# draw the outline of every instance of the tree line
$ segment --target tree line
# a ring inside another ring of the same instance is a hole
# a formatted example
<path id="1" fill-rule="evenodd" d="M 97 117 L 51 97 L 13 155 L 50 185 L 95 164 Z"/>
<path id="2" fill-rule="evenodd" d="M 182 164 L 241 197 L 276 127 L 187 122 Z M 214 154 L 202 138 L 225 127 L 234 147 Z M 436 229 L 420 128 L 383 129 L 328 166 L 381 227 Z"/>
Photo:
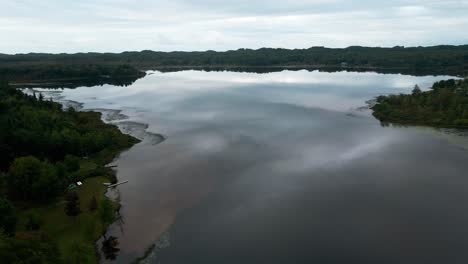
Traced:
<path id="1" fill-rule="evenodd" d="M 130 85 L 140 78 L 144 77 L 146 73 L 132 66 L 124 64 L 115 65 L 95 64 L 51 64 L 33 65 L 18 63 L 6 66 L 0 66 L 0 79 L 7 80 L 18 87 L 36 87 L 38 86 L 74 88 L 80 86 L 94 86 L 108 84 L 122 86 Z"/>
<path id="2" fill-rule="evenodd" d="M 450 79 L 436 82 L 429 91 L 424 92 L 416 85 L 411 94 L 404 94 L 384 96 L 378 96 L 376 105 L 372 107 L 374 116 L 383 122 L 420 125 L 426 125 L 439 127 L 458 128 L 468 128 L 468 79 L 458 80 Z"/>
<path id="3" fill-rule="evenodd" d="M 404 73 L 409 72 L 421 72 L 421 74 L 440 74 L 463 75 L 468 73 L 468 45 L 456 46 L 447 46 L 419 47 L 405 47 L 397 46 L 392 48 L 366 47 L 355 46 L 342 49 L 319 47 L 313 47 L 306 49 L 282 49 L 278 48 L 242 49 L 221 52 L 215 51 L 185 52 L 159 52 L 147 50 L 139 52 L 107 53 L 48 54 L 37 53 L 10 55 L 0 54 L 0 67 L 11 67 L 17 65 L 86 65 L 90 64 L 109 65 L 116 65 L 125 64 L 141 69 L 154 69 L 170 67 L 193 67 L 197 66 L 214 67 L 269 67 L 273 66 L 284 67 L 298 66 L 303 68 L 316 67 L 333 67 L 349 69 L 370 69 L 378 71 L 384 70 Z"/>

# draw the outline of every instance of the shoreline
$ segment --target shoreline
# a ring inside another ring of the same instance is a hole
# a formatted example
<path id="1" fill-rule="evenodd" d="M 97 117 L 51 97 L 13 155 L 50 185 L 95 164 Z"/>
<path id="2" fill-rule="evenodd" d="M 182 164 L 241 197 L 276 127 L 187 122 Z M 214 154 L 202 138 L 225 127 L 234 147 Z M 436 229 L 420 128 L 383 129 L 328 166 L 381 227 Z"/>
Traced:
<path id="1" fill-rule="evenodd" d="M 93 116 L 104 125 L 112 126 L 114 130 L 121 134 L 131 138 L 127 146 L 109 149 L 105 149 L 104 153 L 82 159 L 81 164 L 93 164 L 89 172 L 96 170 L 96 175 L 91 175 L 82 180 L 83 186 L 77 189 L 82 201 L 81 206 L 88 206 L 83 202 L 94 196 L 97 200 L 100 208 L 103 201 L 108 200 L 114 213 L 112 221 L 108 222 L 101 222 L 99 209 L 96 213 L 89 215 L 83 220 L 76 219 L 73 224 L 74 228 L 87 230 L 91 220 L 95 226 L 93 237 L 91 244 L 85 243 L 94 249 L 94 257 L 97 263 L 101 263 L 103 255 L 101 247 L 98 243 L 106 234 L 110 226 L 120 219 L 119 215 L 121 206 L 120 200 L 108 196 L 109 189 L 102 183 L 109 182 L 113 183 L 117 181 L 117 171 L 110 165 L 117 160 L 124 153 L 143 141 L 144 139 L 128 133 L 117 123 L 111 122 L 123 118 L 127 117 L 120 114 L 121 110 L 105 109 L 84 109 L 84 103 L 66 99 L 62 92 L 58 92 L 53 88 L 41 90 L 37 90 L 29 88 L 18 88 L 24 93 L 29 95 L 33 93 L 42 94 L 47 100 L 51 100 L 61 105 L 64 110 L 71 107 L 80 112 Z M 36 212 L 46 218 L 53 212 L 59 212 L 63 211 L 62 206 L 56 203 L 49 205 L 43 205 L 22 210 L 21 214 L 26 215 L 32 212 Z M 55 234 L 56 240 L 62 240 L 60 235 Z M 76 240 L 83 243 L 82 238 Z M 89 170 L 82 168 L 86 173 Z M 88 192 L 92 194 L 82 194 Z M 83 208 L 83 212 L 88 211 Z M 62 235 L 67 237 L 67 234 Z"/>
<path id="2" fill-rule="evenodd" d="M 95 113 L 99 114 L 100 119 L 103 123 L 112 125 L 118 129 L 122 134 L 130 136 L 139 141 L 124 149 L 118 150 L 109 155 L 112 157 L 104 165 L 110 172 L 111 170 L 115 181 L 118 181 L 117 177 L 118 173 L 118 168 L 114 169 L 111 165 L 118 160 L 121 155 L 136 145 L 145 141 L 147 144 L 156 145 L 163 142 L 168 138 L 164 135 L 159 133 L 147 132 L 148 124 L 133 121 L 130 116 L 123 114 L 121 109 L 99 108 L 86 108 L 84 102 L 79 102 L 67 99 L 61 92 L 55 92 L 53 87 L 49 89 L 40 91 L 32 89 L 36 92 L 42 93 L 54 101 L 61 104 L 64 108 L 70 106 L 74 107 L 77 111 Z M 110 227 L 118 222 L 121 217 L 120 212 L 122 206 L 118 191 L 113 191 L 107 187 L 99 198 L 106 199 L 112 202 L 114 206 L 115 217 L 113 221 L 107 224 L 98 238 L 94 242 L 93 247 L 95 248 L 96 256 L 98 259 L 98 263 L 107 263 L 101 248 L 101 245 L 109 231 Z M 145 252 L 144 256 L 136 258 L 133 262 L 135 263 L 145 258 L 147 253 Z"/>

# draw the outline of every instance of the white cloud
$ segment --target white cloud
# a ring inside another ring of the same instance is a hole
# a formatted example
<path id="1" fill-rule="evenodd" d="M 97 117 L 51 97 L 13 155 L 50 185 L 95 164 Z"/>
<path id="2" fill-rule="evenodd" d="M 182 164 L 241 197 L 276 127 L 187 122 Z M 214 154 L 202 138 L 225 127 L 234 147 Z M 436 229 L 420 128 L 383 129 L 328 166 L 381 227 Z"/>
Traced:
<path id="1" fill-rule="evenodd" d="M 148 49 L 157 50 L 224 50 L 242 48 L 278 47 L 291 48 L 305 48 L 317 45 L 336 47 L 343 47 L 351 45 L 384 46 L 405 45 L 468 44 L 468 35 L 464 33 L 468 25 L 468 1 L 406 0 L 397 0 L 382 2 L 371 1 L 331 0 L 290 0 L 286 2 L 271 0 L 246 0 L 230 1 L 200 0 L 196 1 L 180 0 L 167 1 L 133 0 L 70 1 L 48 0 L 41 1 L 25 0 L 0 0 L 0 53 L 37 52 L 119 51 Z"/>
<path id="2" fill-rule="evenodd" d="M 397 8 L 397 14 L 401 15 L 402 16 L 406 16 L 413 17 L 417 16 L 428 15 L 430 14 L 430 10 L 427 8 L 423 6 L 403 6 Z"/>

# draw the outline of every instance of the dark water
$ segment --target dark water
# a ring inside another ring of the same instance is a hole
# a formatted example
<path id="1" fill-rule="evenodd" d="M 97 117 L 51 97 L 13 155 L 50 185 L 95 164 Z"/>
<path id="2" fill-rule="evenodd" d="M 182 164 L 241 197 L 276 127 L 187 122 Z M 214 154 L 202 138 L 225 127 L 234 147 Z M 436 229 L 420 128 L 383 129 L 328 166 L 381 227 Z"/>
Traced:
<path id="1" fill-rule="evenodd" d="M 419 77 L 365 73 L 282 72 L 266 74 L 186 71 L 174 73 L 154 73 L 128 87 L 107 86 L 63 91 L 64 98 L 83 103 L 84 108 L 105 110 L 107 119 L 144 140 L 117 159 L 119 180 L 130 180 L 113 194 L 120 196 L 122 220 L 111 227 L 108 234 L 118 237 L 120 250 L 117 263 L 127 263 L 144 254 L 146 249 L 157 243 L 144 262 L 149 263 L 350 263 L 447 264 L 468 263 L 468 158 L 466 137 L 426 128 L 383 127 L 363 107 L 366 101 L 380 94 L 409 92 L 416 83 L 425 88 L 435 81 L 449 77 Z"/>

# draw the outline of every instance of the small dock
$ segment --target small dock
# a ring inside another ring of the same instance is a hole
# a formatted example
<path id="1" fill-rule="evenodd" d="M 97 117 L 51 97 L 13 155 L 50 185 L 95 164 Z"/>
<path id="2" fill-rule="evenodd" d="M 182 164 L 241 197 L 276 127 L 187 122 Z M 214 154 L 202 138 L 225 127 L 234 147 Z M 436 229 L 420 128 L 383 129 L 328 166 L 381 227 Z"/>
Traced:
<path id="1" fill-rule="evenodd" d="M 118 182 L 114 184 L 103 184 L 108 186 L 106 187 L 109 188 L 110 188 L 118 186 L 129 182 L 130 181 L 126 180 L 124 181 Z"/>

